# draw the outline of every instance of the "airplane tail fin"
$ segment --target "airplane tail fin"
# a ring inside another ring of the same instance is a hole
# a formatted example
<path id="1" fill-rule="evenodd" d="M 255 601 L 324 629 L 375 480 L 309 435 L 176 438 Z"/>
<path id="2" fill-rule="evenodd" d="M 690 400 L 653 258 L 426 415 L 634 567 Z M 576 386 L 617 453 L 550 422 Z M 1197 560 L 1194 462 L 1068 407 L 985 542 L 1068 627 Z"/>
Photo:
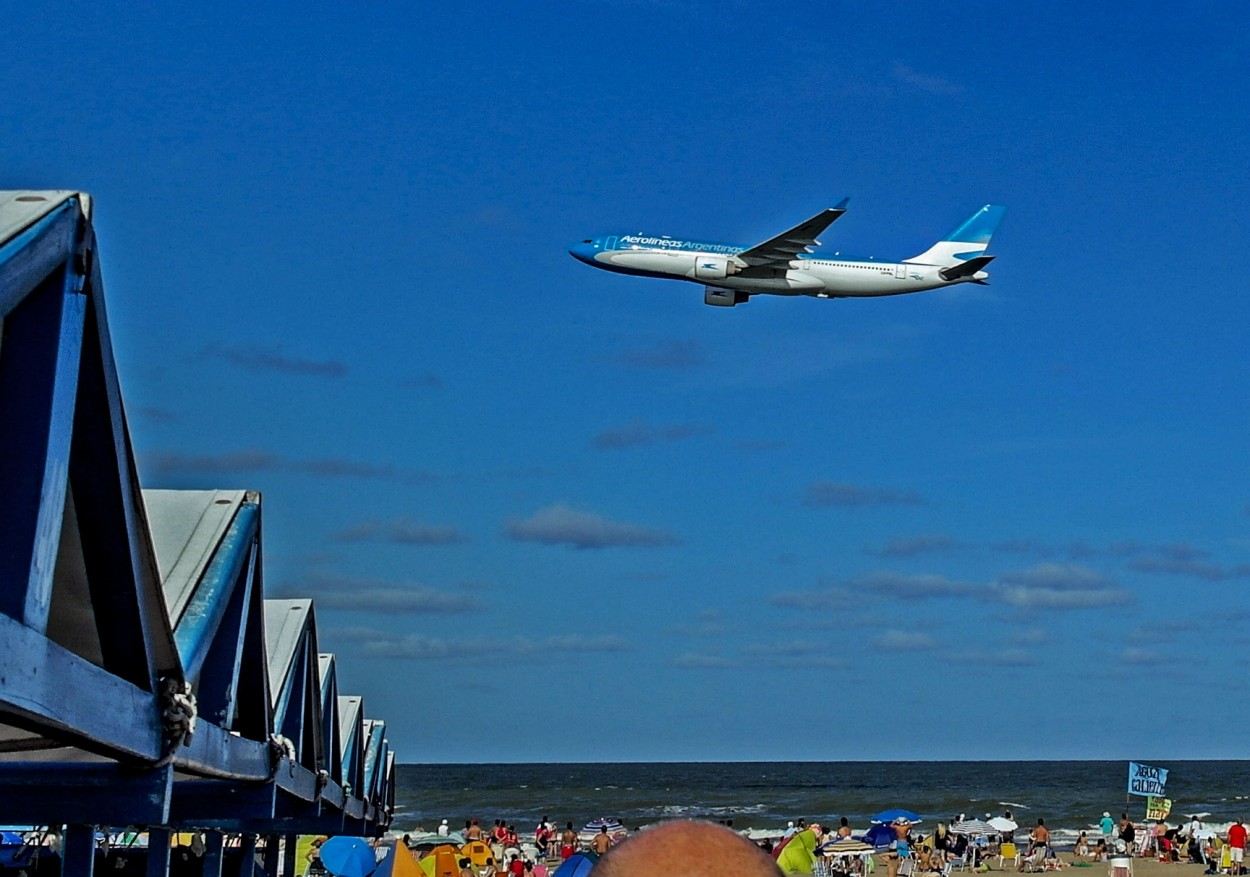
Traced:
<path id="1" fill-rule="evenodd" d="M 926 251 L 903 261 L 909 263 L 952 266 L 980 257 L 987 248 L 991 238 L 1005 211 L 1003 206 L 986 204 L 966 220 L 944 239 L 936 243 Z"/>

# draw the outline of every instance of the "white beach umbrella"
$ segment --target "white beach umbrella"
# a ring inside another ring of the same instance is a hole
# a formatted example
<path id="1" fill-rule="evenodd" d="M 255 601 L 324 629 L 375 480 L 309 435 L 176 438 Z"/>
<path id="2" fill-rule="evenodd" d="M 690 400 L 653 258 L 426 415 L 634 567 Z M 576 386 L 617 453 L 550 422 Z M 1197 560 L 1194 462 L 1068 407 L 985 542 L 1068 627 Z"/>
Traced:
<path id="1" fill-rule="evenodd" d="M 972 819 L 954 823 L 950 827 L 951 832 L 975 837 L 993 833 L 995 830 L 987 822 L 977 819 Z"/>
<path id="2" fill-rule="evenodd" d="M 1009 832 L 1014 831 L 1019 827 L 1017 823 L 1005 817 L 995 817 L 987 821 L 989 825 L 994 832 Z"/>

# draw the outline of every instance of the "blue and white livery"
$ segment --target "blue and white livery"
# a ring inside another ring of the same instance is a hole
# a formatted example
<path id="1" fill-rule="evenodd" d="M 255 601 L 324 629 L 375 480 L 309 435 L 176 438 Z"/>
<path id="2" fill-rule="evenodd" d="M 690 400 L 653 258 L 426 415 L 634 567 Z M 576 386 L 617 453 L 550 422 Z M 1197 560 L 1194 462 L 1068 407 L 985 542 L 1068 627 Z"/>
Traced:
<path id="1" fill-rule="evenodd" d="M 747 302 L 752 295 L 805 295 L 820 298 L 867 297 L 913 293 L 968 282 L 984 284 L 989 276 L 984 269 L 995 257 L 984 253 L 1006 208 L 986 204 L 948 235 L 920 254 L 897 262 L 856 259 L 813 252 L 821 244 L 816 238 L 846 211 L 847 198 L 803 223 L 758 245 L 747 247 L 641 234 L 607 235 L 586 239 L 570 248 L 570 255 L 592 266 L 619 273 L 689 281 L 705 285 L 705 304 L 728 307 Z"/>

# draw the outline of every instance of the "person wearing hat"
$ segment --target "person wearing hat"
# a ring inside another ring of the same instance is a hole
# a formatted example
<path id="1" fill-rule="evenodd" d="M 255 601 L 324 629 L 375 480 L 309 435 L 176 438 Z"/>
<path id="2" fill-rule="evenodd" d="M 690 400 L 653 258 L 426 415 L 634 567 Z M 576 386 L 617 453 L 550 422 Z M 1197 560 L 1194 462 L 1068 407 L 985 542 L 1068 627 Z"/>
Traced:
<path id="1" fill-rule="evenodd" d="M 437 829 L 437 834 L 444 837 L 449 836 L 450 830 L 448 821 L 445 817 L 441 822 Z"/>
<path id="2" fill-rule="evenodd" d="M 1104 812 L 1100 821 L 1099 826 L 1105 840 L 1110 844 L 1115 828 L 1115 822 L 1107 811 Z"/>

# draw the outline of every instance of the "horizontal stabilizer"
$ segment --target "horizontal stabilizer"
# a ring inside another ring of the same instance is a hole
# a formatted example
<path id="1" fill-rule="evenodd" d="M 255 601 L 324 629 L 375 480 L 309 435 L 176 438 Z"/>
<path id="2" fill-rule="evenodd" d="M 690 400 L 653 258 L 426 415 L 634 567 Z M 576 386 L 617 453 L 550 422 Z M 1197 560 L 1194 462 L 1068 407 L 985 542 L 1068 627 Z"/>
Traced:
<path id="1" fill-rule="evenodd" d="M 996 257 L 991 255 L 983 255 L 938 271 L 941 278 L 948 281 L 971 277 L 988 265 Z"/>

